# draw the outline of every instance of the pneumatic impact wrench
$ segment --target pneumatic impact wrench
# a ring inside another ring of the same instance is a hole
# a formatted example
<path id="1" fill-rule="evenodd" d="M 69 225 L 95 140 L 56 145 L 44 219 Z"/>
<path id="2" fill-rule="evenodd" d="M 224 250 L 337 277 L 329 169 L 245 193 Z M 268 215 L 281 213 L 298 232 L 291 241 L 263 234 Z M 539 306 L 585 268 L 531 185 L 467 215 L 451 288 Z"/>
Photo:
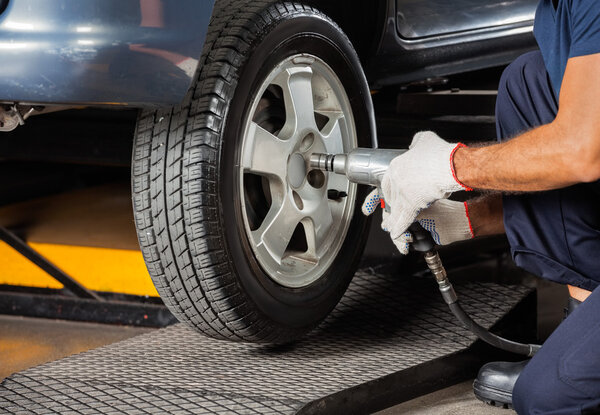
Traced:
<path id="1" fill-rule="evenodd" d="M 419 223 L 415 223 L 408 229 L 412 235 L 411 246 L 413 250 L 424 253 L 426 263 L 436 280 L 443 298 L 456 318 L 468 329 L 484 341 L 498 348 L 531 357 L 540 349 L 541 345 L 519 343 L 508 340 L 491 333 L 472 319 L 463 309 L 460 304 L 456 293 L 448 277 L 430 233 L 421 227 Z M 311 155 L 310 162 L 311 168 L 343 175 L 351 182 L 379 188 L 381 197 L 386 197 L 381 191 L 381 183 L 384 175 L 393 159 L 407 151 L 405 150 L 394 150 L 358 148 L 346 154 L 325 154 L 315 153 Z M 387 204 L 384 209 L 390 209 Z"/>

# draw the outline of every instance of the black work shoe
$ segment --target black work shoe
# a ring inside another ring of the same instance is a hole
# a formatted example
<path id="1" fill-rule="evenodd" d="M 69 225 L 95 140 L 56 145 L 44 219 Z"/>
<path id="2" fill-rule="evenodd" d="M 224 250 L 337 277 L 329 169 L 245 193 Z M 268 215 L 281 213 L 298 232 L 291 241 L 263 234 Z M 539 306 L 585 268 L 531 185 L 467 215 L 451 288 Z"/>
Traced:
<path id="1" fill-rule="evenodd" d="M 490 405 L 512 409 L 512 392 L 517 379 L 529 360 L 518 362 L 492 362 L 485 365 L 481 368 L 473 386 L 475 396 L 480 400 Z"/>
<path id="2" fill-rule="evenodd" d="M 485 365 L 481 368 L 475 381 L 473 387 L 475 396 L 480 400 L 488 404 L 509 409 L 512 409 L 512 394 L 514 386 L 520 374 L 530 359 L 519 362 L 492 362 Z M 570 297 L 565 312 L 565 318 L 575 310 L 582 302 Z"/>

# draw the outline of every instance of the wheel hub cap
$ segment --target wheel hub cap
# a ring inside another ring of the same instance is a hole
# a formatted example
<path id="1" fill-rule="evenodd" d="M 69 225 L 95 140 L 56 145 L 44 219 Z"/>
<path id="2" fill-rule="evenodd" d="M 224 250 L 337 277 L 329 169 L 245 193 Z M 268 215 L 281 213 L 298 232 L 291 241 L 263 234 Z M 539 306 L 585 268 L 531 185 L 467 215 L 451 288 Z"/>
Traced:
<path id="1" fill-rule="evenodd" d="M 306 170 L 306 162 L 303 156 L 298 153 L 294 153 L 290 158 L 288 164 L 288 169 L 287 173 L 288 177 L 288 181 L 293 188 L 299 188 L 303 183 L 307 173 Z"/>

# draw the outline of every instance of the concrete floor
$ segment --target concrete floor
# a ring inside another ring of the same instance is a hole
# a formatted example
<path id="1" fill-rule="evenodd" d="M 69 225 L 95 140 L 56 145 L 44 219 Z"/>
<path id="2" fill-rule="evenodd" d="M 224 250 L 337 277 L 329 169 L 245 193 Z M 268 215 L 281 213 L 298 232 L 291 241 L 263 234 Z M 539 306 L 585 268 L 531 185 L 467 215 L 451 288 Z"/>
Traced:
<path id="1" fill-rule="evenodd" d="M 490 406 L 483 403 L 475 398 L 472 391 L 472 381 L 467 381 L 451 387 L 420 397 L 380 412 L 376 415 L 399 415 L 403 414 L 418 415 L 514 415 L 515 411 Z"/>

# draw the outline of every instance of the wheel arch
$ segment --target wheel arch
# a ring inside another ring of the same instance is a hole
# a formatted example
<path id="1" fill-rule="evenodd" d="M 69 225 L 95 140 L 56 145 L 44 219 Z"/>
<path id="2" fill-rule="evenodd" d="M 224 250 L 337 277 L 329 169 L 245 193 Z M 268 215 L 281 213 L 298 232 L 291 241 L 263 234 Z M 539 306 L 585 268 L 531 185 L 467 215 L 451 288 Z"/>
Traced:
<path id="1" fill-rule="evenodd" d="M 322 11 L 338 24 L 351 41 L 364 67 L 376 53 L 385 28 L 390 0 L 378 0 L 374 1 L 354 0 L 307 0 L 304 2 Z"/>

